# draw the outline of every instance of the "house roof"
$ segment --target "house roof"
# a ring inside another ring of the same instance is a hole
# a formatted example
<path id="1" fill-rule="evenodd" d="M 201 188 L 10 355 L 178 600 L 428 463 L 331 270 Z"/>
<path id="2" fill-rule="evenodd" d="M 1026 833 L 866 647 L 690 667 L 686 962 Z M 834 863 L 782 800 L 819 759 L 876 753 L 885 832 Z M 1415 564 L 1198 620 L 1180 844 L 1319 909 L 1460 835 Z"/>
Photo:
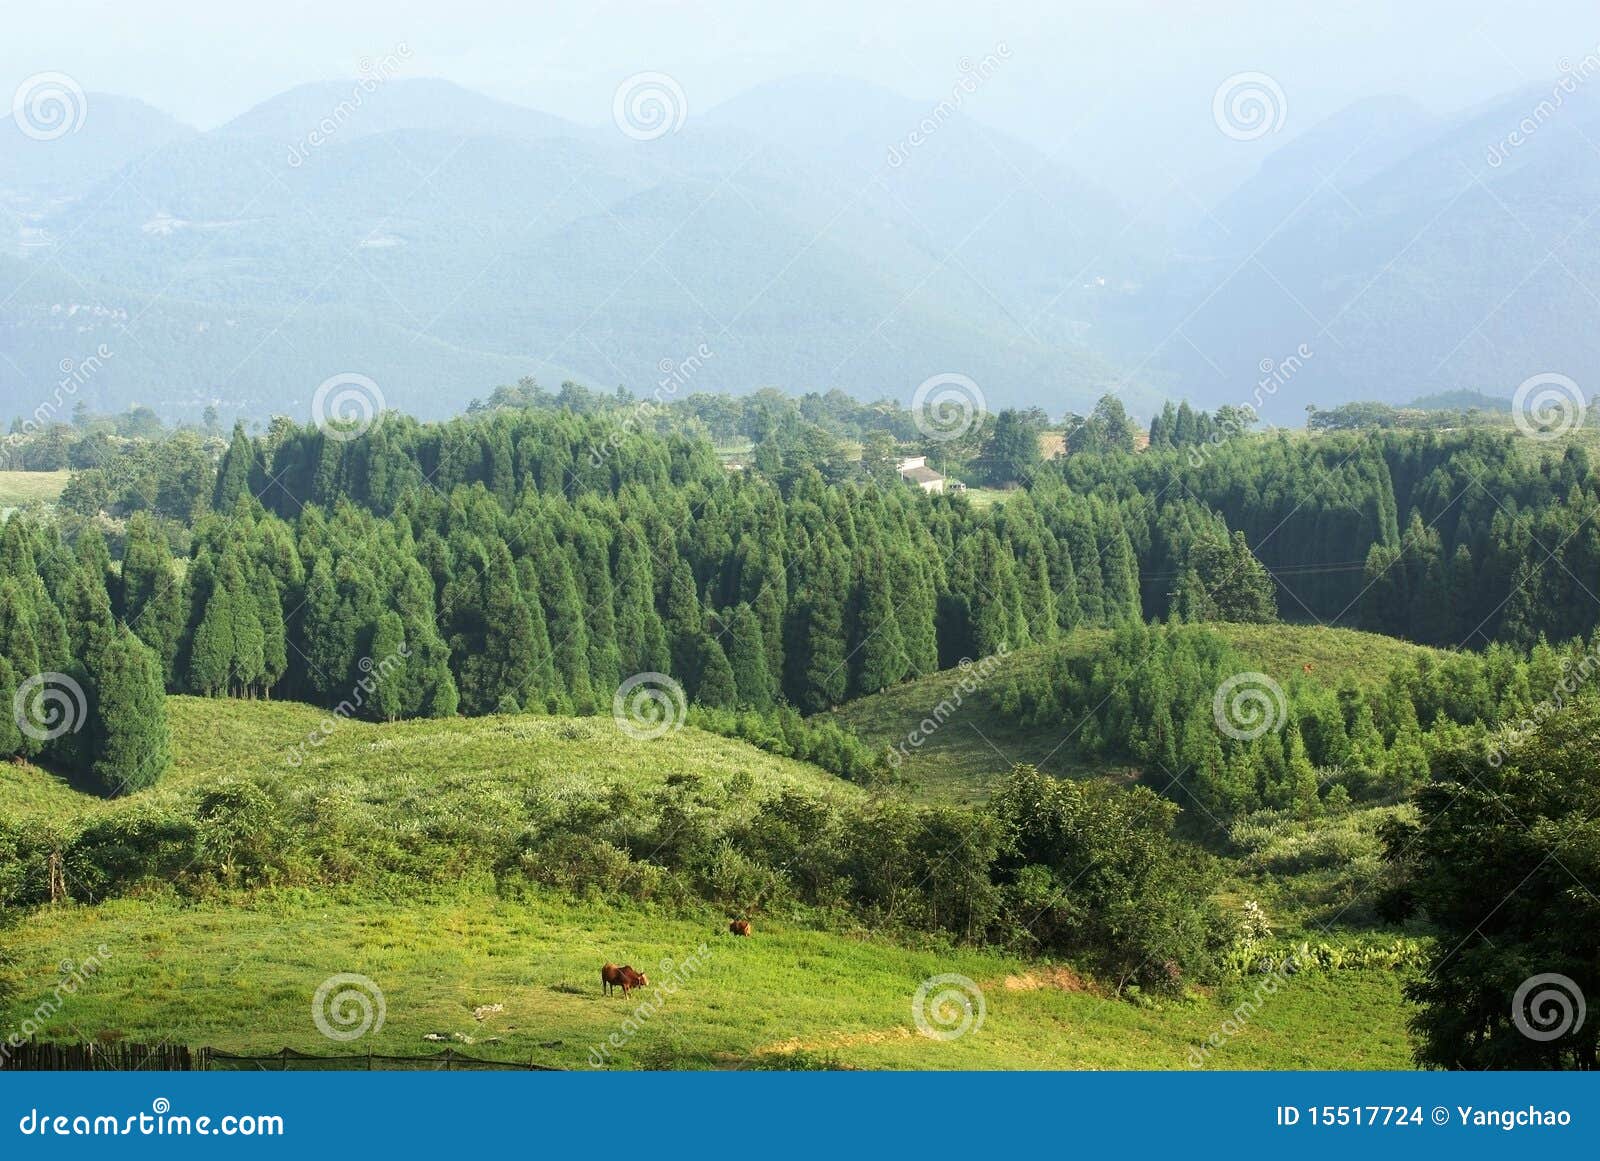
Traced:
<path id="1" fill-rule="evenodd" d="M 943 479 L 941 473 L 923 466 L 913 468 L 902 469 L 900 474 L 907 480 L 918 483 L 924 483 Z"/>

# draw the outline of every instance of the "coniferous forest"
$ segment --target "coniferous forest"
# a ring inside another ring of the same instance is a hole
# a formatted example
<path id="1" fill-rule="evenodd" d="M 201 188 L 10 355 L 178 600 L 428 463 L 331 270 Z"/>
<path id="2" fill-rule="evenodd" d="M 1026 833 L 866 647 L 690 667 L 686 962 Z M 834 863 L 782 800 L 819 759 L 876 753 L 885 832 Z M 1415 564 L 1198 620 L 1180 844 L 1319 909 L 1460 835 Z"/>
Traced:
<path id="1" fill-rule="evenodd" d="M 1424 926 L 1451 905 L 1450 849 L 1420 844 L 1403 804 L 1441 794 L 1440 771 L 1498 769 L 1519 742 L 1499 727 L 1546 717 L 1585 685 L 1600 656 L 1599 603 L 1573 597 L 1600 568 L 1600 542 L 1589 525 L 1600 495 L 1582 446 L 1538 450 L 1495 428 L 1247 434 L 1228 416 L 1169 409 L 1140 450 L 1125 412 L 1109 398 L 1068 437 L 1064 457 L 1038 454 L 1036 415 L 985 416 L 968 448 L 928 447 L 949 466 L 1005 484 L 995 502 L 923 493 L 883 468 L 915 442 L 766 399 L 747 462 L 728 463 L 712 449 L 699 396 L 634 423 L 627 407 L 501 399 L 454 421 L 424 424 L 391 414 L 363 434 L 276 419 L 265 432 L 205 440 L 188 431 L 68 438 L 77 467 L 54 513 L 15 513 L 0 527 L 0 696 L 21 707 L 0 748 L 107 798 L 155 786 L 172 761 L 168 697 L 310 704 L 336 717 L 377 723 L 499 715 L 565 720 L 609 713 L 641 681 L 675 690 L 694 725 L 879 790 L 897 785 L 897 761 L 829 711 L 996 657 L 1028 657 L 988 678 L 981 702 L 985 727 L 1062 737 L 1055 750 L 1088 767 L 1143 770 L 1135 790 L 1059 783 L 1024 765 L 996 780 L 987 804 L 860 810 L 784 794 L 687 842 L 681 829 L 715 802 L 666 793 L 646 829 L 582 812 L 543 821 L 542 838 L 475 838 L 452 857 L 565 890 L 612 881 L 648 899 L 668 874 L 686 898 L 724 898 L 730 862 L 794 903 L 983 945 L 1067 954 L 1137 992 L 1171 994 L 1261 954 L 1259 938 L 1217 902 L 1221 882 L 1241 869 L 1241 834 L 1343 827 L 1376 809 L 1389 850 L 1363 922 Z M 73 838 L 9 828 L 12 905 L 47 899 L 27 868 L 61 858 L 96 892 L 128 891 L 149 875 L 325 879 L 341 862 L 318 845 L 324 806 L 272 806 L 269 782 L 205 794 L 165 820 L 87 826 Z M 1212 628 L 1282 622 L 1352 626 L 1428 646 L 1364 672 L 1286 674 L 1254 693 L 1268 728 L 1221 728 L 1242 702 L 1222 704 L 1253 663 Z M 1448 1064 L 1454 1025 L 1429 1007 L 1418 1054 Z M 369 858 L 395 875 L 446 840 L 432 834 L 414 854 L 385 848 Z M 1401 941 L 1348 962 L 1413 962 L 1420 953 Z M 940 875 L 954 848 L 986 883 Z M 1446 970 L 1418 998 L 1472 986 Z M 883 845 L 901 852 L 894 872 L 860 857 Z M 1116 882 L 1081 879 L 1093 867 L 1118 867 Z M 297 768 L 320 739 L 284 751 Z"/>

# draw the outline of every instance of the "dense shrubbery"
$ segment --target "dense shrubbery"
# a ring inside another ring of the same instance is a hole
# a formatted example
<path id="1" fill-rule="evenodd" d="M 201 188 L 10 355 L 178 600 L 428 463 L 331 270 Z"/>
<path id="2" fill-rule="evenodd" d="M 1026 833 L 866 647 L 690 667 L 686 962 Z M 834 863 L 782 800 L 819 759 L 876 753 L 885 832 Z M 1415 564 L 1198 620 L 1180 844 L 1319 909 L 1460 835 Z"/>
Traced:
<path id="1" fill-rule="evenodd" d="M 361 803 L 311 785 L 288 791 L 274 778 L 236 778 L 64 827 L 0 818 L 0 907 L 28 907 L 50 901 L 52 881 L 63 882 L 71 897 L 91 902 L 156 881 L 193 894 L 218 889 L 357 881 L 406 893 L 419 883 L 491 871 L 509 891 L 524 881 L 578 894 L 599 893 L 667 904 L 714 903 L 739 914 L 804 910 L 889 930 L 1072 957 L 1123 984 L 1164 991 L 1207 971 L 1228 935 L 1207 901 L 1217 878 L 1216 863 L 1170 835 L 1177 810 L 1146 791 L 1058 781 L 1020 766 L 987 808 L 915 807 L 893 800 L 825 799 L 792 790 L 756 802 L 740 779 L 716 789 L 696 775 L 674 775 L 659 792 L 615 786 L 604 799 L 527 797 L 495 811 L 441 811 L 408 830 L 373 823 Z"/>

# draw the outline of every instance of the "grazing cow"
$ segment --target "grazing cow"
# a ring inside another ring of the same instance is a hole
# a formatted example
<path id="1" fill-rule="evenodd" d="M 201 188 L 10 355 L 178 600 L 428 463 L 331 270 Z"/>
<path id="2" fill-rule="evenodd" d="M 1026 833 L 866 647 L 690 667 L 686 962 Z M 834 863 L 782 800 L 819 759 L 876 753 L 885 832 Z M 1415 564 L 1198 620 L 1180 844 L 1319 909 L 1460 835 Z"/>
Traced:
<path id="1" fill-rule="evenodd" d="M 1313 672 L 1315 668 L 1313 664 L 1308 662 L 1303 665 L 1303 671 L 1307 673 Z"/>
<path id="2" fill-rule="evenodd" d="M 732 934 L 739 936 L 750 936 L 752 933 L 752 928 L 750 922 L 746 920 L 734 920 L 729 923 L 728 931 Z"/>
<path id="3" fill-rule="evenodd" d="M 618 966 L 607 962 L 601 969 L 603 993 L 609 995 L 612 989 L 620 987 L 625 998 L 633 988 L 641 988 L 648 985 L 648 980 L 645 974 L 637 971 L 629 965 Z"/>

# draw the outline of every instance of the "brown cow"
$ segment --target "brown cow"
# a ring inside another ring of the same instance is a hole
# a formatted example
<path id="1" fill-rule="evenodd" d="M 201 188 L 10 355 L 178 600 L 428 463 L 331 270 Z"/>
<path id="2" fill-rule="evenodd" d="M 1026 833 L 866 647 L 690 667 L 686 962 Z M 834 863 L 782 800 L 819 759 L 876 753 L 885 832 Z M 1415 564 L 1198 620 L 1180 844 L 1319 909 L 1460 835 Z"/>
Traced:
<path id="1" fill-rule="evenodd" d="M 1303 671 L 1307 673 L 1313 672 L 1315 668 L 1313 664 L 1308 662 L 1303 665 Z"/>
<path id="2" fill-rule="evenodd" d="M 750 936 L 752 933 L 752 927 L 749 921 L 745 920 L 734 920 L 729 923 L 728 931 L 732 934 L 739 936 Z"/>
<path id="3" fill-rule="evenodd" d="M 601 969 L 603 994 L 609 995 L 612 988 L 620 987 L 625 998 L 633 988 L 641 988 L 648 985 L 648 979 L 645 974 L 637 971 L 629 965 L 618 966 L 607 962 Z"/>

